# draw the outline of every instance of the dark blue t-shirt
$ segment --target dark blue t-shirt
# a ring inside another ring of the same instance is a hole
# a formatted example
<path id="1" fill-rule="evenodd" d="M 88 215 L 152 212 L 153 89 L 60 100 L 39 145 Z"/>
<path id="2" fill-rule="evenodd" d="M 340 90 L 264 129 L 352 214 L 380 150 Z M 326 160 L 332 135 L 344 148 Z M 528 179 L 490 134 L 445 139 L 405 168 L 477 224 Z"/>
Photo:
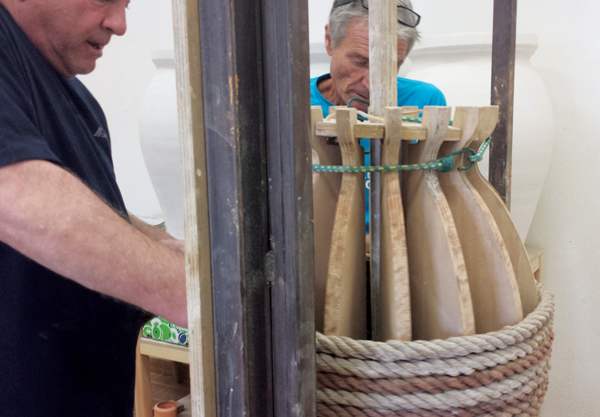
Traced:
<path id="1" fill-rule="evenodd" d="M 141 309 L 93 291 L 54 273 L 27 258 L 0 241 L 0 415 L 4 417 L 101 416 L 132 417 L 135 367 L 135 348 L 139 330 L 147 316 Z M 47 160 L 69 170 L 116 210 L 127 213 L 115 179 L 107 126 L 102 110 L 90 93 L 77 79 L 66 79 L 57 72 L 29 40 L 0 3 L 0 168 L 20 161 L 33 160 Z"/>

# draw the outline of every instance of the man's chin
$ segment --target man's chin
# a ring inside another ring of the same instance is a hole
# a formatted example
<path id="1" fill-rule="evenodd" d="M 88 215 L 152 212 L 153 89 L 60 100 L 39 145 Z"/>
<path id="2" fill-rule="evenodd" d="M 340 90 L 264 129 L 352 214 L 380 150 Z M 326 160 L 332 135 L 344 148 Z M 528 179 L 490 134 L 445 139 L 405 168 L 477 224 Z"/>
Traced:
<path id="1" fill-rule="evenodd" d="M 63 74 L 67 78 L 73 78 L 78 75 L 85 75 L 91 73 L 96 67 L 96 62 L 95 60 L 92 62 L 88 62 L 77 65 L 74 65 L 68 68 L 69 73 L 67 74 L 69 75 Z"/>

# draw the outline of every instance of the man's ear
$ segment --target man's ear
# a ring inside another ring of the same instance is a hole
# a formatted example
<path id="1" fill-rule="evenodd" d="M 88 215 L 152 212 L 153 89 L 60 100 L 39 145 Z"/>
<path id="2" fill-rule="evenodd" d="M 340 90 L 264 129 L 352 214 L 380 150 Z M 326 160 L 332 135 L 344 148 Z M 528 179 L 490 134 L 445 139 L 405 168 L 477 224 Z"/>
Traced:
<path id="1" fill-rule="evenodd" d="M 328 24 L 326 24 L 325 27 L 325 44 L 326 50 L 329 56 L 332 56 L 333 50 L 333 42 L 328 32 Z"/>

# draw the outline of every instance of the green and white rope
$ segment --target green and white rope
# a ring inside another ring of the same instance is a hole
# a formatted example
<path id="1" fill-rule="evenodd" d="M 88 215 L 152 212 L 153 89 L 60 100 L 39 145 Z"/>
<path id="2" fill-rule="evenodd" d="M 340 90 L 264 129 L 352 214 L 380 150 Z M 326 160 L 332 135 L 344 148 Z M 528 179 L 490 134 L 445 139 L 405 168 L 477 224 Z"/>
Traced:
<path id="1" fill-rule="evenodd" d="M 463 170 L 470 169 L 476 162 L 480 162 L 491 141 L 491 137 L 485 141 L 477 152 L 470 148 L 463 149 L 452 153 L 446 156 L 442 157 L 435 161 L 419 164 L 398 165 L 392 166 L 348 166 L 326 165 L 312 165 L 313 171 L 318 172 L 351 173 L 389 172 L 399 171 L 422 170 L 436 170 L 440 172 L 449 172 L 453 170 L 455 166 L 454 156 L 469 152 L 473 154 L 466 157 L 472 163 L 465 167 L 459 167 L 458 170 Z"/>

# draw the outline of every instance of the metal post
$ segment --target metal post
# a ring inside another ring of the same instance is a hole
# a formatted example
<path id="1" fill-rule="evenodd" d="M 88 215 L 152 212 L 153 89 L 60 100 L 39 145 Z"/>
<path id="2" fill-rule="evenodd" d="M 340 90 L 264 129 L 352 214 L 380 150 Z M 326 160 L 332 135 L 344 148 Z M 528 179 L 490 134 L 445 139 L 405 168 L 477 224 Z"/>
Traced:
<path id="1" fill-rule="evenodd" d="M 272 408 L 271 404 L 269 294 L 266 266 L 266 256 L 269 250 L 265 143 L 263 124 L 264 95 L 262 90 L 261 45 L 261 17 L 259 0 L 199 0 L 203 81 L 204 89 L 204 113 L 206 144 L 215 338 L 215 356 L 217 416 L 270 416 Z"/>
<path id="2" fill-rule="evenodd" d="M 370 74 L 370 112 L 376 116 L 383 117 L 385 106 L 397 106 L 397 25 L 396 0 L 371 0 L 369 7 L 369 52 Z M 381 322 L 379 310 L 380 300 L 380 280 L 381 192 L 381 173 L 372 173 L 370 185 L 370 240 L 371 244 L 370 271 L 371 311 L 372 335 L 373 340 L 379 340 L 380 334 L 379 323 Z M 381 139 L 370 140 L 370 163 L 374 166 L 381 166 Z"/>
<path id="3" fill-rule="evenodd" d="M 198 0 L 200 11 L 205 126 L 214 314 L 217 416 L 315 416 L 316 402 L 312 206 L 312 183 L 311 178 L 308 28 L 307 0 L 232 0 L 224 3 L 218 0 Z"/>
<path id="4" fill-rule="evenodd" d="M 312 212 L 312 180 L 310 135 L 309 53 L 308 40 L 308 5 L 306 0 L 263 0 L 263 54 L 265 105 L 270 219 L 273 260 L 272 305 L 273 372 L 274 415 L 278 417 L 299 416 L 314 417 L 316 413 L 315 339 L 314 312 L 314 266 Z"/>
<path id="5" fill-rule="evenodd" d="M 510 199 L 511 182 L 512 154 L 513 114 L 516 29 L 517 0 L 494 0 L 493 40 L 492 57 L 492 74 L 491 105 L 500 105 L 500 112 L 498 124 L 493 134 L 490 150 L 489 179 L 510 209 Z"/>

